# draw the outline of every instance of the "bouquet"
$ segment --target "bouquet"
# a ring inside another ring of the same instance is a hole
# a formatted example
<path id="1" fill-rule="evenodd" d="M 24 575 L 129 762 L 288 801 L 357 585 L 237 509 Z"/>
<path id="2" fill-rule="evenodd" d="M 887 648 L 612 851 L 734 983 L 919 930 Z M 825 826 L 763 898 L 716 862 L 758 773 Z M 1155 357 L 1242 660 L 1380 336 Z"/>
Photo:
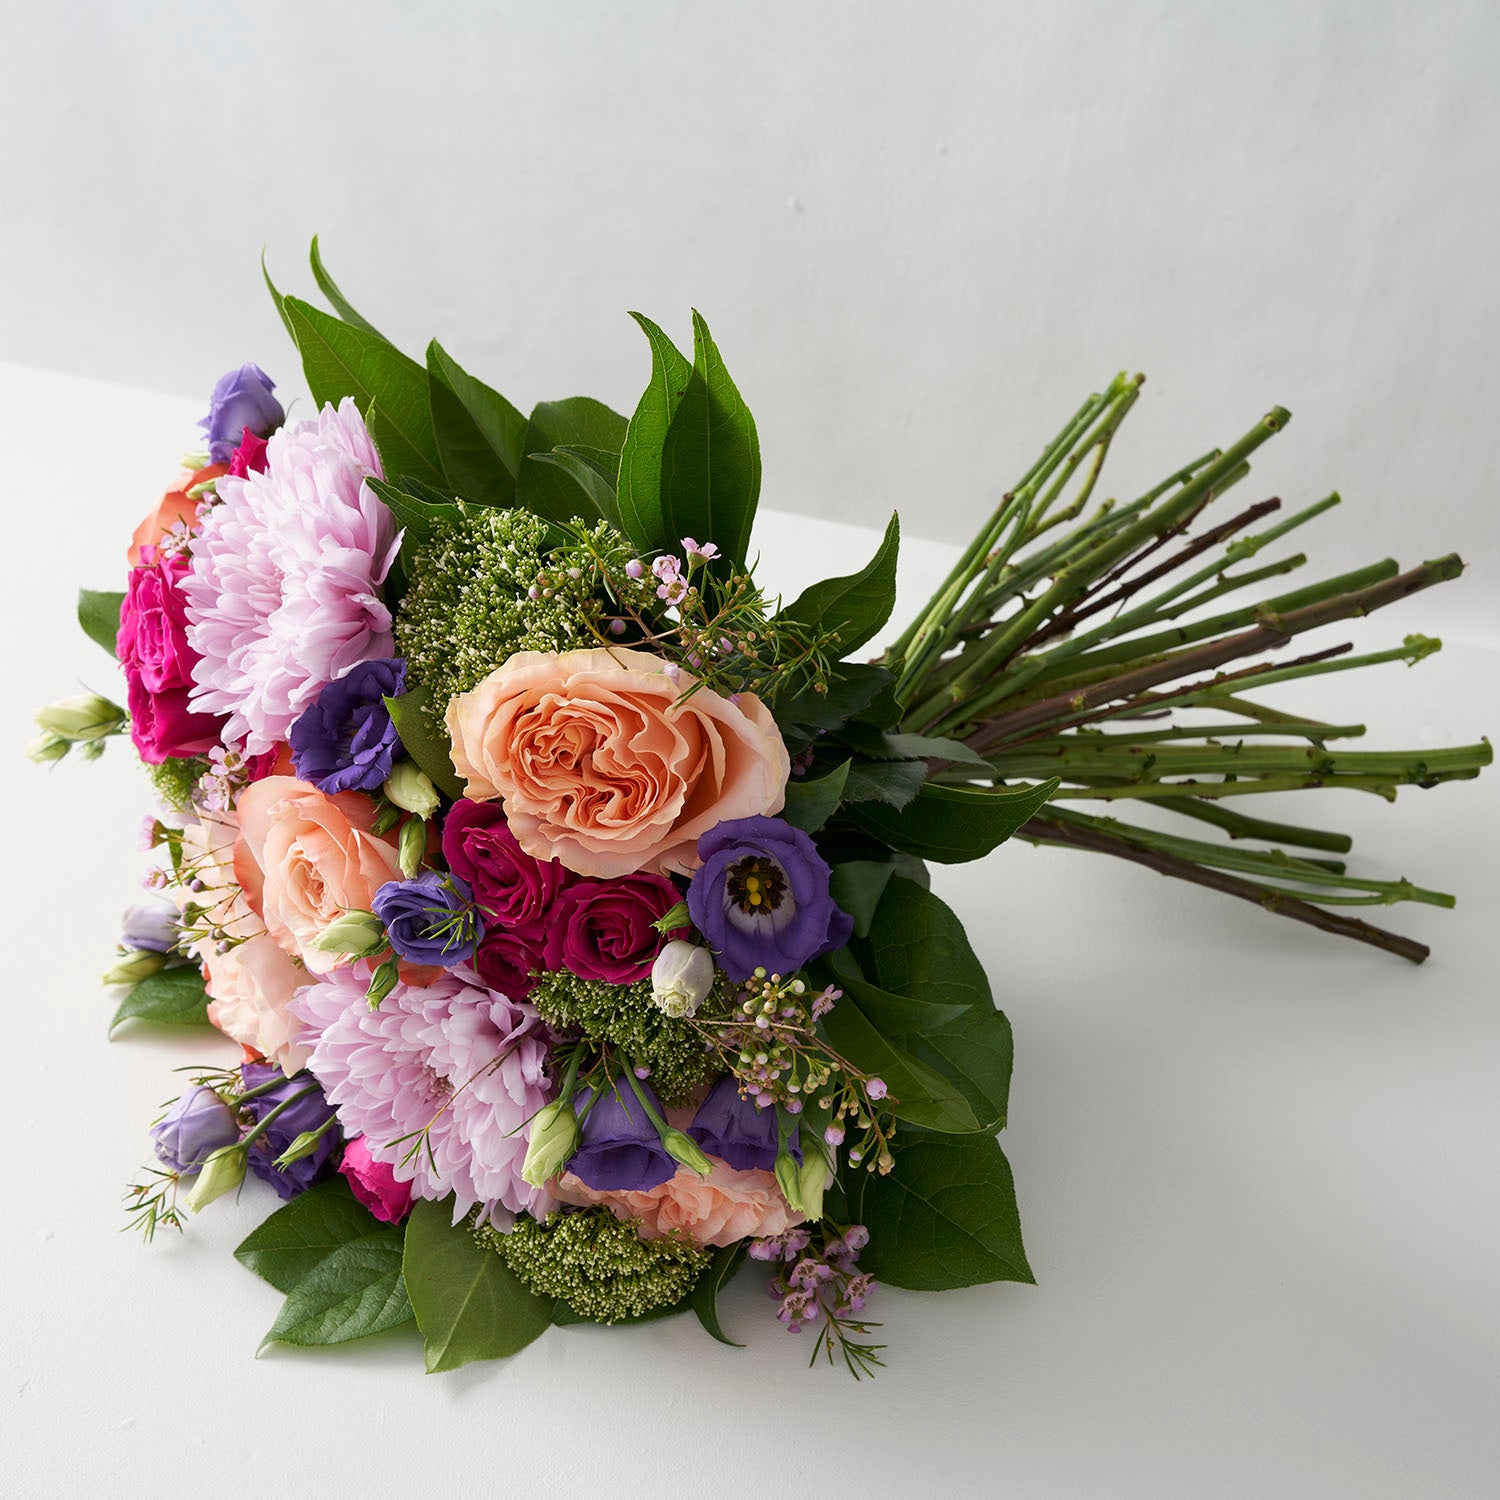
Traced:
<path id="1" fill-rule="evenodd" d="M 1430 654 L 1426 637 L 1357 657 L 1345 645 L 1268 660 L 1287 641 L 1458 575 L 1456 557 L 1404 572 L 1389 562 L 1241 606 L 1217 601 L 1304 564 L 1301 554 L 1244 566 L 1338 498 L 1280 517 L 1273 499 L 1192 530 L 1288 417 L 1278 408 L 1236 443 L 1192 459 L 1134 501 L 1093 500 L 1112 437 L 1140 395 L 1141 377 L 1119 377 L 1084 405 L 1001 503 L 929 605 L 877 656 L 894 601 L 898 519 L 864 567 L 782 600 L 757 584 L 751 540 L 762 467 L 755 424 L 698 315 L 689 357 L 644 316 L 652 378 L 630 420 L 585 397 L 518 410 L 433 342 L 419 365 L 353 310 L 312 246 L 312 271 L 333 313 L 270 287 L 315 405 L 291 421 L 262 370 L 247 363 L 217 382 L 198 453 L 129 540 L 123 591 L 83 591 L 79 621 L 124 671 L 125 705 L 91 693 L 43 709 L 32 757 L 51 763 L 127 734 L 154 784 L 145 902 L 131 909 L 109 984 L 120 989 L 113 1024 L 213 1027 L 244 1049 L 239 1065 L 196 1068 L 150 1130 L 156 1161 L 126 1200 L 146 1238 L 258 1177 L 283 1201 L 235 1253 L 286 1298 L 267 1337 L 296 1346 L 342 1343 L 416 1320 L 431 1371 L 514 1353 L 554 1324 L 632 1322 L 689 1311 L 723 1343 L 717 1294 L 748 1260 L 760 1263 L 778 1320 L 859 1377 L 883 1362 L 866 1308 L 877 1281 L 924 1290 L 1030 1278 L 1002 1130 L 1012 1064 L 1011 1030 L 956 916 L 929 888 L 927 865 L 981 859 L 1011 837 L 1114 854 L 1417 960 L 1427 951 L 1350 909 L 1451 895 L 1350 873 L 1342 834 L 1238 812 L 1255 793 L 1347 785 L 1383 794 L 1478 774 L 1489 745 L 1408 752 L 1345 751 L 1361 730 L 1275 709 L 1260 696 L 1274 682 Z M 1228 836 L 1189 837 L 1168 818 L 1104 818 L 1096 803 L 1133 801 Z"/>

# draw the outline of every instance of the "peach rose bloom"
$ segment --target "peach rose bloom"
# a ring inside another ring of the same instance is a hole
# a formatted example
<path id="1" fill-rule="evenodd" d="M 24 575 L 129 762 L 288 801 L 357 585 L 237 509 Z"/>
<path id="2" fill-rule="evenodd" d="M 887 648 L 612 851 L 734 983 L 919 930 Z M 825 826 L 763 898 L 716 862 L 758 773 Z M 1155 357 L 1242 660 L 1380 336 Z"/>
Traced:
<path id="1" fill-rule="evenodd" d="M 228 465 L 214 464 L 183 475 L 176 490 L 168 491 L 136 528 L 127 555 L 131 568 L 140 565 L 142 546 L 158 544 L 180 520 L 192 529 L 197 516 L 198 500 L 189 497 L 187 491 L 200 484 L 220 477 L 228 472 Z"/>
<path id="2" fill-rule="evenodd" d="M 783 807 L 790 760 L 771 714 L 754 694 L 741 693 L 735 703 L 704 687 L 683 698 L 696 679 L 684 669 L 669 677 L 667 661 L 648 652 L 599 648 L 558 653 L 517 652 L 471 691 L 451 699 L 446 716 L 455 766 L 472 800 L 502 799 L 509 826 L 525 850 L 537 858 L 557 857 L 569 869 L 588 876 L 609 877 L 640 871 L 689 873 L 698 867 L 697 839 L 722 821 L 777 812 Z"/>
<path id="3" fill-rule="evenodd" d="M 348 909 L 370 909 L 376 889 L 387 881 L 402 879 L 395 843 L 370 831 L 377 810 L 373 800 L 358 793 L 327 794 L 291 776 L 273 775 L 249 786 L 239 795 L 236 811 L 240 828 L 234 855 L 235 873 L 246 897 L 280 947 L 318 975 L 339 966 L 342 956 L 312 947 L 314 940 Z"/>
<path id="4" fill-rule="evenodd" d="M 192 929 L 197 936 L 187 947 L 202 965 L 207 963 L 221 934 L 232 940 L 246 940 L 265 933 L 264 924 L 247 902 L 235 874 L 235 847 L 238 836 L 238 821 L 233 811 L 205 812 L 182 830 L 182 864 L 184 883 L 175 888 L 180 906 L 192 905 L 198 913 Z M 186 882 L 195 878 L 201 885 L 199 892 L 188 891 Z"/>
<path id="5" fill-rule="evenodd" d="M 599 1191 L 589 1188 L 570 1172 L 563 1175 L 555 1188 L 560 1201 L 582 1206 L 605 1205 L 619 1220 L 639 1220 L 641 1238 L 686 1237 L 699 1246 L 726 1247 L 747 1236 L 776 1236 L 804 1220 L 802 1215 L 791 1208 L 779 1190 L 773 1173 L 760 1170 L 739 1171 L 712 1157 L 713 1172 L 707 1180 L 684 1166 L 664 1183 L 649 1191 Z"/>
<path id="6" fill-rule="evenodd" d="M 307 1065 L 311 1049 L 293 1040 L 302 1026 L 286 1007 L 295 992 L 310 982 L 309 977 L 267 932 L 231 947 L 226 954 L 210 953 L 205 962 L 207 990 L 211 1000 L 206 1010 L 211 1023 L 235 1041 L 259 1054 L 291 1076 Z"/>

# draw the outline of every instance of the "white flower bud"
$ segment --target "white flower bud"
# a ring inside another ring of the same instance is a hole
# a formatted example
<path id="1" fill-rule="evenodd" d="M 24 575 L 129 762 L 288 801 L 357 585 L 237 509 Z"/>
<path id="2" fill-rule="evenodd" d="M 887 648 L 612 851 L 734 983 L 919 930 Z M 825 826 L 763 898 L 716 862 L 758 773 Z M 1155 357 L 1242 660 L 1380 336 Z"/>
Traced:
<path id="1" fill-rule="evenodd" d="M 712 957 L 707 949 L 683 940 L 674 940 L 666 945 L 654 963 L 651 976 L 653 1000 L 663 1013 L 672 1018 L 688 1018 L 693 1016 L 713 986 L 714 966 Z"/>
<path id="2" fill-rule="evenodd" d="M 402 760 L 394 766 L 383 787 L 384 794 L 391 803 L 425 820 L 435 812 L 439 804 L 438 794 L 432 780 L 410 760 Z"/>
<path id="3" fill-rule="evenodd" d="M 317 950 L 359 958 L 372 956 L 388 946 L 384 925 L 374 913 L 362 910 L 351 910 L 333 921 L 310 945 Z"/>
<path id="4" fill-rule="evenodd" d="M 83 694 L 60 700 L 45 707 L 36 714 L 36 721 L 41 729 L 66 741 L 75 742 L 96 740 L 121 731 L 126 722 L 126 713 L 120 706 L 96 694 Z"/>
<path id="5" fill-rule="evenodd" d="M 244 1178 L 246 1168 L 245 1151 L 238 1142 L 215 1150 L 206 1159 L 185 1205 L 196 1214 L 217 1198 L 239 1187 Z"/>

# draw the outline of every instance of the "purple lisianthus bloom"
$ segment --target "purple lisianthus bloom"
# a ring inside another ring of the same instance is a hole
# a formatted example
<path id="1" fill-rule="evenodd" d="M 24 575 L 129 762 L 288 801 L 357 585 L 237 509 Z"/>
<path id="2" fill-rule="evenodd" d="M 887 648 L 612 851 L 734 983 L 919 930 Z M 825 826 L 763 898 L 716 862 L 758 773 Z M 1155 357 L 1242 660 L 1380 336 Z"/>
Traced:
<path id="1" fill-rule="evenodd" d="M 337 1124 L 324 1130 L 312 1152 L 282 1169 L 275 1165 L 276 1158 L 289 1148 L 300 1134 L 320 1129 L 334 1112 L 317 1081 L 306 1071 L 287 1079 L 273 1065 L 246 1063 L 239 1069 L 244 1089 L 250 1090 L 275 1082 L 271 1089 L 245 1101 L 243 1107 L 257 1124 L 276 1107 L 287 1104 L 248 1150 L 248 1169 L 273 1188 L 282 1199 L 291 1200 L 331 1173 L 332 1159 L 342 1139 Z"/>
<path id="2" fill-rule="evenodd" d="M 677 1163 L 663 1148 L 655 1127 L 629 1085 L 618 1080 L 603 1091 L 582 1122 L 582 1144 L 565 1168 L 588 1187 L 597 1191 L 647 1191 L 669 1180 L 676 1173 Z M 587 1088 L 575 1095 L 574 1105 L 580 1116 L 591 1095 Z M 644 1083 L 640 1087 L 660 1115 L 662 1106 Z"/>
<path id="3" fill-rule="evenodd" d="M 150 1131 L 157 1157 L 167 1170 L 188 1175 L 197 1172 L 212 1152 L 235 1142 L 241 1135 L 234 1111 L 210 1087 L 198 1086 L 178 1099 L 164 1117 Z"/>
<path id="4" fill-rule="evenodd" d="M 429 871 L 411 880 L 387 882 L 376 891 L 371 907 L 385 925 L 388 941 L 398 956 L 415 963 L 452 967 L 471 959 L 485 931 L 468 883 L 449 873 Z"/>
<path id="5" fill-rule="evenodd" d="M 228 464 L 241 443 L 245 428 L 258 437 L 266 437 L 282 424 L 286 413 L 272 394 L 274 382 L 254 364 L 247 363 L 219 378 L 212 393 L 209 414 L 197 424 L 207 433 L 211 462 L 218 464 Z"/>
<path id="6" fill-rule="evenodd" d="M 148 951 L 165 955 L 173 952 L 177 947 L 181 932 L 178 909 L 160 900 L 130 906 L 124 914 L 122 926 L 121 947 L 131 951 Z"/>
<path id="7" fill-rule="evenodd" d="M 720 1077 L 699 1107 L 686 1133 L 708 1154 L 718 1158 L 737 1170 L 774 1170 L 779 1148 L 776 1106 L 761 1108 L 740 1094 L 738 1081 L 733 1074 Z M 802 1162 L 795 1122 L 788 1137 L 788 1150 L 795 1160 Z"/>
<path id="8" fill-rule="evenodd" d="M 806 833 L 777 818 L 757 816 L 725 821 L 699 839 L 697 849 L 703 863 L 689 885 L 687 901 L 694 924 L 714 950 L 720 967 L 736 982 L 750 977 L 758 967 L 785 977 L 819 956 L 845 945 L 852 933 L 852 918 L 835 904 L 830 893 L 831 871 Z"/>
<path id="9" fill-rule="evenodd" d="M 401 658 L 383 658 L 358 663 L 338 678 L 323 686 L 314 702 L 291 724 L 289 739 L 296 774 L 327 793 L 355 790 L 375 792 L 389 776 L 401 742 L 383 699 L 401 695 L 405 689 L 405 661 Z"/>

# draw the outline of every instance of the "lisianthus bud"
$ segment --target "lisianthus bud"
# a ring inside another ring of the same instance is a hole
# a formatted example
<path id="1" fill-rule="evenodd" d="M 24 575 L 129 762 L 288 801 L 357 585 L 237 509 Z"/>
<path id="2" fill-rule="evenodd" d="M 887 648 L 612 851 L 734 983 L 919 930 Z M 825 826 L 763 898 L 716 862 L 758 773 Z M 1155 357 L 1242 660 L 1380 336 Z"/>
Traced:
<path id="1" fill-rule="evenodd" d="M 667 933 L 690 926 L 690 916 L 686 901 L 680 900 L 652 924 L 657 931 Z"/>
<path id="2" fill-rule="evenodd" d="M 704 948 L 683 940 L 674 940 L 665 946 L 654 962 L 651 975 L 653 1000 L 665 1015 L 676 1018 L 692 1017 L 712 987 L 714 976 L 713 956 Z"/>
<path id="3" fill-rule="evenodd" d="M 323 951 L 354 957 L 372 956 L 388 946 L 384 925 L 374 913 L 366 910 L 351 910 L 338 918 L 313 941 L 311 946 Z"/>
<path id="4" fill-rule="evenodd" d="M 178 1099 L 150 1132 L 157 1157 L 168 1170 L 186 1175 L 199 1172 L 212 1154 L 221 1148 L 236 1144 L 240 1133 L 235 1113 L 212 1088 L 200 1085 Z"/>
<path id="5" fill-rule="evenodd" d="M 397 961 L 393 958 L 382 963 L 375 969 L 366 991 L 366 998 L 371 1009 L 377 1008 L 387 995 L 393 990 L 399 979 L 399 971 Z"/>
<path id="6" fill-rule="evenodd" d="M 798 1205 L 809 1220 L 821 1220 L 823 1213 L 823 1201 L 829 1174 L 828 1164 L 821 1151 L 809 1140 L 804 1146 L 804 1157 L 798 1176 Z"/>
<path id="7" fill-rule="evenodd" d="M 219 1148 L 209 1155 L 186 1202 L 186 1206 L 195 1213 L 199 1212 L 211 1202 L 238 1187 L 244 1179 L 246 1167 L 245 1150 L 237 1143 Z"/>
<path id="8" fill-rule="evenodd" d="M 402 826 L 398 840 L 398 858 L 402 872 L 408 880 L 414 879 L 420 869 L 427 847 L 427 825 L 421 817 L 413 817 Z"/>
<path id="9" fill-rule="evenodd" d="M 36 714 L 36 722 L 43 730 L 68 742 L 83 742 L 97 740 L 122 731 L 127 721 L 126 711 L 118 705 L 96 694 L 83 694 L 60 700 L 45 707 Z"/>
<path id="10" fill-rule="evenodd" d="M 65 757 L 69 750 L 69 741 L 53 733 L 45 733 L 30 740 L 26 747 L 27 756 L 36 764 L 45 764 L 55 762 Z"/>
<path id="11" fill-rule="evenodd" d="M 682 1131 L 671 1126 L 659 1132 L 662 1146 L 673 1159 L 695 1171 L 702 1177 L 708 1178 L 713 1170 L 712 1163 L 699 1146 Z"/>
<path id="12" fill-rule="evenodd" d="M 384 795 L 392 803 L 424 820 L 430 817 L 439 805 L 438 795 L 432 780 L 410 760 L 402 760 L 395 765 L 383 786 Z"/>
<path id="13" fill-rule="evenodd" d="M 527 1151 L 521 1174 L 525 1183 L 538 1188 L 560 1173 L 567 1162 L 578 1150 L 581 1132 L 570 1098 L 560 1097 L 543 1107 L 534 1117 L 531 1123 Z"/>
<path id="14" fill-rule="evenodd" d="M 166 955 L 147 949 L 139 949 L 127 952 L 101 976 L 101 982 L 107 986 L 133 985 L 163 969 L 166 965 Z"/>
<path id="15" fill-rule="evenodd" d="M 279 1170 L 285 1168 L 317 1151 L 332 1121 L 331 1117 L 322 1126 L 299 1133 L 285 1150 L 275 1158 L 274 1164 Z"/>
<path id="16" fill-rule="evenodd" d="M 788 1151 L 783 1148 L 776 1158 L 774 1172 L 778 1187 L 789 1204 L 794 1210 L 803 1211 L 803 1202 L 801 1190 L 801 1168 Z"/>

